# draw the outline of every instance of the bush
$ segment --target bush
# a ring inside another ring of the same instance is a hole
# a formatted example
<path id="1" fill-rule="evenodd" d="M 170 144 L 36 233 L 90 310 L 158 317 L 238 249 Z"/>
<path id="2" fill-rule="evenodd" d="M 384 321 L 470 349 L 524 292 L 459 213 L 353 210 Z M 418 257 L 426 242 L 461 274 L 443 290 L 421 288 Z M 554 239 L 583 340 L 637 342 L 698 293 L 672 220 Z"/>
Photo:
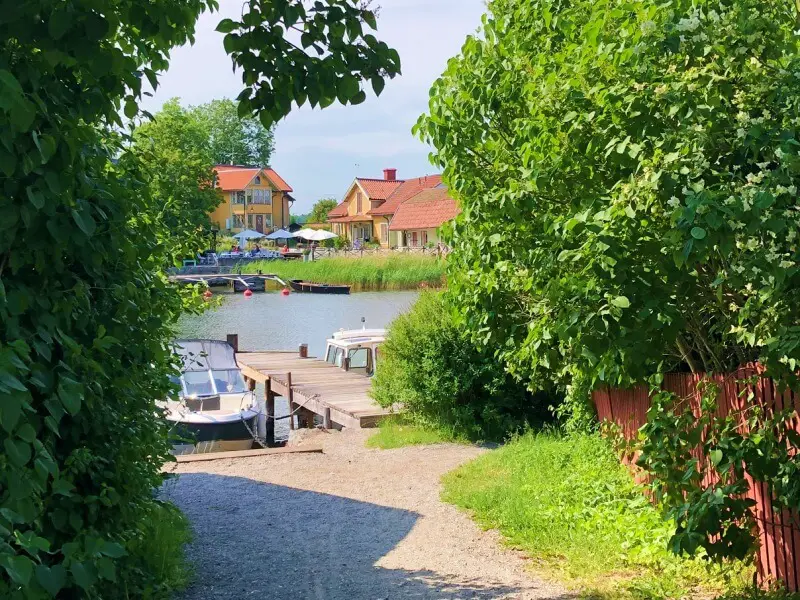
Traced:
<path id="1" fill-rule="evenodd" d="M 377 402 L 386 407 L 401 404 L 415 421 L 434 427 L 443 427 L 471 439 L 501 439 L 510 433 L 549 418 L 547 408 L 550 398 L 545 394 L 530 395 L 521 383 L 509 376 L 493 358 L 490 350 L 476 346 L 457 324 L 442 295 L 435 292 L 423 292 L 410 312 L 399 317 L 391 324 L 387 341 L 382 347 L 372 392 Z"/>

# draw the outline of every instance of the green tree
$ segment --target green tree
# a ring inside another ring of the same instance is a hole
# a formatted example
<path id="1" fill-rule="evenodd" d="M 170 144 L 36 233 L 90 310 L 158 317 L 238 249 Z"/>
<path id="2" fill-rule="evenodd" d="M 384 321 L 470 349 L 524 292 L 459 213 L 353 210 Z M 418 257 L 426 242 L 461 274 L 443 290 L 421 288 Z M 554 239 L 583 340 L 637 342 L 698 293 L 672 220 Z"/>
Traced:
<path id="1" fill-rule="evenodd" d="M 309 221 L 315 223 L 325 223 L 328 219 L 328 213 L 338 205 L 337 199 L 330 197 L 326 197 L 319 200 L 314 204 L 309 215 Z"/>
<path id="2" fill-rule="evenodd" d="M 164 249 L 167 265 L 179 264 L 182 259 L 193 255 L 208 244 L 211 225 L 209 215 L 221 200 L 220 192 L 214 187 L 213 162 L 209 146 L 207 129 L 191 112 L 182 108 L 176 98 L 167 102 L 153 118 L 134 130 L 132 151 L 147 179 L 152 207 L 147 213 L 147 218 L 153 219 L 158 233 L 158 241 Z"/>
<path id="3" fill-rule="evenodd" d="M 796 4 L 776 1 L 647 0 L 621 1 L 494 0 L 480 36 L 470 37 L 431 92 L 430 114 L 421 119 L 417 130 L 437 148 L 434 158 L 464 209 L 451 233 L 450 288 L 476 338 L 494 348 L 512 371 L 529 378 L 534 386 L 551 378 L 589 392 L 597 384 L 623 385 L 656 377 L 670 369 L 725 371 L 756 358 L 769 367 L 770 373 L 790 384 L 800 359 L 800 250 L 798 243 L 797 187 L 800 183 L 800 86 Z M 684 511 L 679 529 L 712 517 L 700 507 L 690 519 Z M 689 531 L 692 544 L 704 535 Z M 713 503 L 714 489 L 705 495 Z"/>
<path id="4" fill-rule="evenodd" d="M 214 164 L 233 164 L 267 166 L 274 149 L 274 127 L 265 127 L 259 120 L 252 117 L 239 117 L 236 103 L 229 99 L 221 99 L 190 108 L 190 114 L 205 128 L 208 138 L 208 149 Z"/>
<path id="5" fill-rule="evenodd" d="M 143 79 L 157 85 L 158 74 L 167 68 L 170 49 L 192 40 L 195 23 L 202 11 L 217 8 L 216 0 L 96 0 L 92 2 L 32 0 L 24 3 L 4 3 L 0 24 L 0 211 L 0 431 L 0 598 L 153 597 L 157 578 L 129 554 L 149 517 L 169 447 L 154 401 L 172 391 L 168 376 L 172 371 L 171 328 L 183 308 L 181 297 L 161 273 L 166 259 L 160 219 L 153 217 L 154 203 L 136 152 L 123 152 L 122 117 L 136 118 Z M 363 28 L 375 26 L 375 16 L 352 1 L 249 0 L 240 23 L 224 19 L 218 28 L 226 33 L 224 45 L 243 75 L 240 116 L 257 116 L 266 129 L 298 104 L 362 103 L 364 80 L 380 93 L 385 78 L 399 73 L 399 56 Z M 283 37 L 289 29 L 299 30 L 299 43 Z"/>

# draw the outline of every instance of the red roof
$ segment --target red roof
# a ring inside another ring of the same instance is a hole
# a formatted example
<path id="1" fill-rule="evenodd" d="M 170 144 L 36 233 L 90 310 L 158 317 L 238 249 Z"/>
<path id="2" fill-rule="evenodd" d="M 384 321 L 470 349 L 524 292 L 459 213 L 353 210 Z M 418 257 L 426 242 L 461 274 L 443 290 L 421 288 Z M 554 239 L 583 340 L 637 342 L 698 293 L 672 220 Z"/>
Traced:
<path id="1" fill-rule="evenodd" d="M 348 208 L 347 203 L 343 201 L 328 213 L 328 218 L 331 219 L 337 217 L 346 216 Z"/>
<path id="2" fill-rule="evenodd" d="M 441 175 L 431 175 L 403 181 L 388 198 L 383 204 L 368 212 L 372 215 L 390 215 L 395 213 L 400 205 L 423 190 L 436 187 L 441 184 Z"/>
<path id="3" fill-rule="evenodd" d="M 334 223 L 362 222 L 368 222 L 372 219 L 367 215 L 351 215 L 348 216 L 329 218 L 329 222 Z"/>
<path id="4" fill-rule="evenodd" d="M 401 185 L 402 181 L 396 180 L 388 180 L 381 179 L 357 178 L 356 180 L 371 200 L 385 200 Z"/>
<path id="5" fill-rule="evenodd" d="M 233 191 L 244 190 L 257 174 L 258 175 L 263 172 L 267 178 L 279 191 L 288 192 L 293 191 L 291 187 L 271 168 L 246 167 L 233 165 L 218 165 L 214 167 L 217 175 L 217 186 L 224 191 Z"/>
<path id="6" fill-rule="evenodd" d="M 421 191 L 401 204 L 395 213 L 388 229 L 395 231 L 402 230 L 437 228 L 446 222 L 454 218 L 460 213 L 460 209 L 454 199 L 450 197 L 446 188 L 435 188 Z"/>

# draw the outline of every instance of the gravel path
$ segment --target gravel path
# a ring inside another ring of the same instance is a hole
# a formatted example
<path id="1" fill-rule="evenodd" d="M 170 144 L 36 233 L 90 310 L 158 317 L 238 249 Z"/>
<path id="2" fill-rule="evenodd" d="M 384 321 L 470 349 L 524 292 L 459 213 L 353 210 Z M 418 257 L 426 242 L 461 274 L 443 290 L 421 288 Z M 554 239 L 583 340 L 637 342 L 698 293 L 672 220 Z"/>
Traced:
<path id="1" fill-rule="evenodd" d="M 262 598 L 272 600 L 449 599 L 464 598 L 495 599 L 567 598 L 573 596 L 554 584 L 534 579 L 521 556 L 499 546 L 496 533 L 481 531 L 465 514 L 439 500 L 441 475 L 481 453 L 479 448 L 456 445 L 419 446 L 387 451 L 365 449 L 364 441 L 371 432 L 354 430 L 337 433 L 319 432 L 312 443 L 324 443 L 325 454 L 289 455 L 189 463 L 173 467 L 180 476 L 166 484 L 165 494 L 186 512 L 195 534 L 187 553 L 195 568 L 195 580 L 181 600 Z"/>

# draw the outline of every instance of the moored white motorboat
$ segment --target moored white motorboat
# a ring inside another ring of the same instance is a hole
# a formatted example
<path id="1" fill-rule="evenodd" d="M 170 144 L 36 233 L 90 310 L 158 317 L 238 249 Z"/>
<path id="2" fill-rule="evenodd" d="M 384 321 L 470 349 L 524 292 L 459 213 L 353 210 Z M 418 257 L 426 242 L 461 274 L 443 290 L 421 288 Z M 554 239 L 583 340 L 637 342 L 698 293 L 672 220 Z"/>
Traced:
<path id="1" fill-rule="evenodd" d="M 174 381 L 180 388 L 176 398 L 159 403 L 166 410 L 165 417 L 172 424 L 174 436 L 182 438 L 174 447 L 175 453 L 179 454 L 250 449 L 254 443 L 260 411 L 253 392 L 248 390 L 236 361 L 233 348 L 227 342 L 204 339 L 189 339 L 175 341 L 176 351 L 182 361 L 181 376 Z"/>
<path id="2" fill-rule="evenodd" d="M 325 361 L 345 370 L 358 373 L 370 377 L 374 374 L 379 354 L 380 345 L 386 340 L 386 329 L 367 329 L 343 330 L 334 333 L 327 341 Z"/>

